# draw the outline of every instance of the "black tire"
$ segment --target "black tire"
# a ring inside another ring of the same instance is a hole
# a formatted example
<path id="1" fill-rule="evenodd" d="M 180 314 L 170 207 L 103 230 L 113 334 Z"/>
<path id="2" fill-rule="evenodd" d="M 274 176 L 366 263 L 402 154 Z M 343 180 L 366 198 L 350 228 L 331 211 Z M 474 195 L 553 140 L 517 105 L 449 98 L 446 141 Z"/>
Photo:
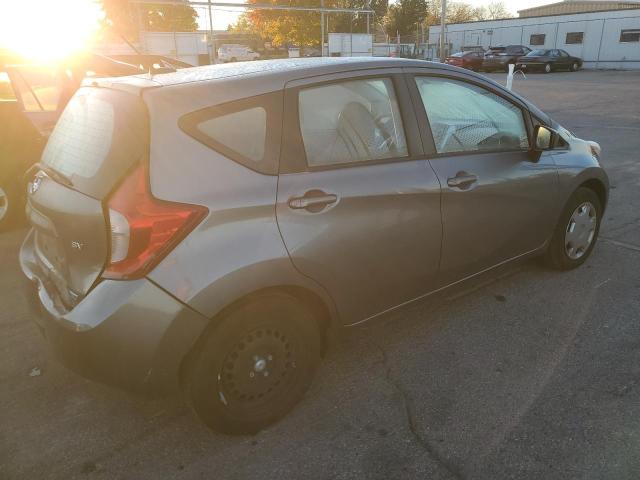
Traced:
<path id="1" fill-rule="evenodd" d="M 24 210 L 25 195 L 24 195 L 19 187 L 21 183 L 16 181 L 17 185 L 0 185 L 0 231 L 6 231 L 16 227 L 23 216 Z"/>
<path id="2" fill-rule="evenodd" d="M 232 309 L 203 340 L 189 371 L 186 386 L 188 399 L 199 418 L 211 428 L 222 433 L 235 434 L 253 434 L 278 420 L 289 412 L 303 397 L 311 383 L 320 360 L 321 346 L 318 324 L 310 311 L 295 298 L 285 294 L 270 294 L 257 297 Z"/>
<path id="3" fill-rule="evenodd" d="M 546 63 L 543 68 L 543 72 L 547 74 L 552 72 L 553 70 L 552 64 L 550 63 Z"/>
<path id="4" fill-rule="evenodd" d="M 568 201 L 561 215 L 545 255 L 545 263 L 552 268 L 560 270 L 569 270 L 582 265 L 591 254 L 596 243 L 599 232 L 603 210 L 599 197 L 593 190 L 583 187 L 579 187 L 572 195 Z M 567 252 L 566 235 L 570 226 L 570 221 L 577 208 L 587 203 L 591 204 L 595 210 L 595 228 L 592 239 L 587 249 L 582 252 L 579 258 L 571 258 Z"/>
<path id="5" fill-rule="evenodd" d="M 570 71 L 575 72 L 577 72 L 578 71 L 580 67 L 578 63 L 576 62 L 575 62 L 571 65 L 570 70 Z"/>

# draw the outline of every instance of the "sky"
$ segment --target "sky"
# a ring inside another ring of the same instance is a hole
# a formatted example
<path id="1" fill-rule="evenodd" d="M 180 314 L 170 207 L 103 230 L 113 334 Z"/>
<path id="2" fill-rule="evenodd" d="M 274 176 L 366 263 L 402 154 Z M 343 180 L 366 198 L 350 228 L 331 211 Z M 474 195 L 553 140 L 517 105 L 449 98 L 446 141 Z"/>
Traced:
<path id="1" fill-rule="evenodd" d="M 215 30 L 226 30 L 228 25 L 234 23 L 243 9 L 235 9 L 224 6 L 224 9 L 218 8 L 213 8 L 213 25 Z M 508 9 L 513 15 L 517 16 L 517 11 L 523 9 L 546 4 L 553 3 L 561 0 L 503 0 Z M 195 7 L 199 15 L 199 20 L 200 28 L 205 29 L 209 29 L 209 21 L 207 7 Z M 488 4 L 492 0 L 461 0 L 476 7 Z M 245 0 L 223 0 L 226 2 L 245 3 Z"/>

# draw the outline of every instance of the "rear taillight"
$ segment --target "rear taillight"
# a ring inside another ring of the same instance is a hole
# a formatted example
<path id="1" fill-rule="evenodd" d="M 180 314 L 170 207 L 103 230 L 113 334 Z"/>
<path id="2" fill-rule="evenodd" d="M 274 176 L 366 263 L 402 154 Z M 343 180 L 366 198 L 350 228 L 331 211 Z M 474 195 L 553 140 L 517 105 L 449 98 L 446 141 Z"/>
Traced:
<path id="1" fill-rule="evenodd" d="M 202 206 L 164 201 L 153 197 L 149 189 L 147 165 L 141 165 L 125 180 L 109 199 L 107 204 L 111 233 L 111 245 L 110 260 L 103 274 L 104 278 L 117 279 L 126 279 L 139 278 L 145 275 L 161 261 L 208 213 L 208 209 Z"/>

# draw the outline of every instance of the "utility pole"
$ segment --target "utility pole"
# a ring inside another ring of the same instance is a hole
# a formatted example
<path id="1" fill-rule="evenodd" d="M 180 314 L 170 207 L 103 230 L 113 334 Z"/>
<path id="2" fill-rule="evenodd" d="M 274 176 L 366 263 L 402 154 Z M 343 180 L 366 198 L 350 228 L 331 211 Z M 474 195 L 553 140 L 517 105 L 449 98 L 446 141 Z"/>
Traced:
<path id="1" fill-rule="evenodd" d="M 367 34 L 370 34 L 370 15 L 368 12 L 366 15 L 366 20 Z M 367 0 L 367 9 L 371 9 L 371 0 Z"/>
<path id="2" fill-rule="evenodd" d="M 215 46 L 213 29 L 212 14 L 212 7 L 211 0 L 208 0 L 208 8 L 209 26 L 210 30 L 209 34 L 210 46 L 211 50 L 209 56 L 210 64 L 216 64 L 216 53 Z"/>
<path id="3" fill-rule="evenodd" d="M 324 54 L 324 41 L 325 33 L 324 35 L 325 25 L 325 15 L 324 10 L 321 10 L 321 39 L 320 43 L 321 55 L 323 58 Z M 325 9 L 324 8 L 324 0 L 320 0 L 321 8 Z"/>
<path id="4" fill-rule="evenodd" d="M 440 43 L 440 60 L 443 64 L 446 59 L 445 46 L 445 42 L 446 38 L 445 34 L 446 20 L 446 0 L 441 0 L 441 20 Z"/>

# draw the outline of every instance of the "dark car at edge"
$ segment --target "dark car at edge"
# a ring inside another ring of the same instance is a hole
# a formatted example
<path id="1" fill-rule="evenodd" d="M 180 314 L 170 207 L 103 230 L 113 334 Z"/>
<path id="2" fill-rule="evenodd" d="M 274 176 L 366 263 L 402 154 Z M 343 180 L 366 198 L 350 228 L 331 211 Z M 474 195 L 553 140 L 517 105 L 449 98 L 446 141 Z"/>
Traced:
<path id="1" fill-rule="evenodd" d="M 537 49 L 530 52 L 525 56 L 519 59 L 515 67 L 526 72 L 531 71 L 541 71 L 545 73 L 551 73 L 552 71 L 565 70 L 574 72 L 579 70 L 582 66 L 583 60 L 578 57 L 572 56 L 564 50 L 560 49 Z"/>

